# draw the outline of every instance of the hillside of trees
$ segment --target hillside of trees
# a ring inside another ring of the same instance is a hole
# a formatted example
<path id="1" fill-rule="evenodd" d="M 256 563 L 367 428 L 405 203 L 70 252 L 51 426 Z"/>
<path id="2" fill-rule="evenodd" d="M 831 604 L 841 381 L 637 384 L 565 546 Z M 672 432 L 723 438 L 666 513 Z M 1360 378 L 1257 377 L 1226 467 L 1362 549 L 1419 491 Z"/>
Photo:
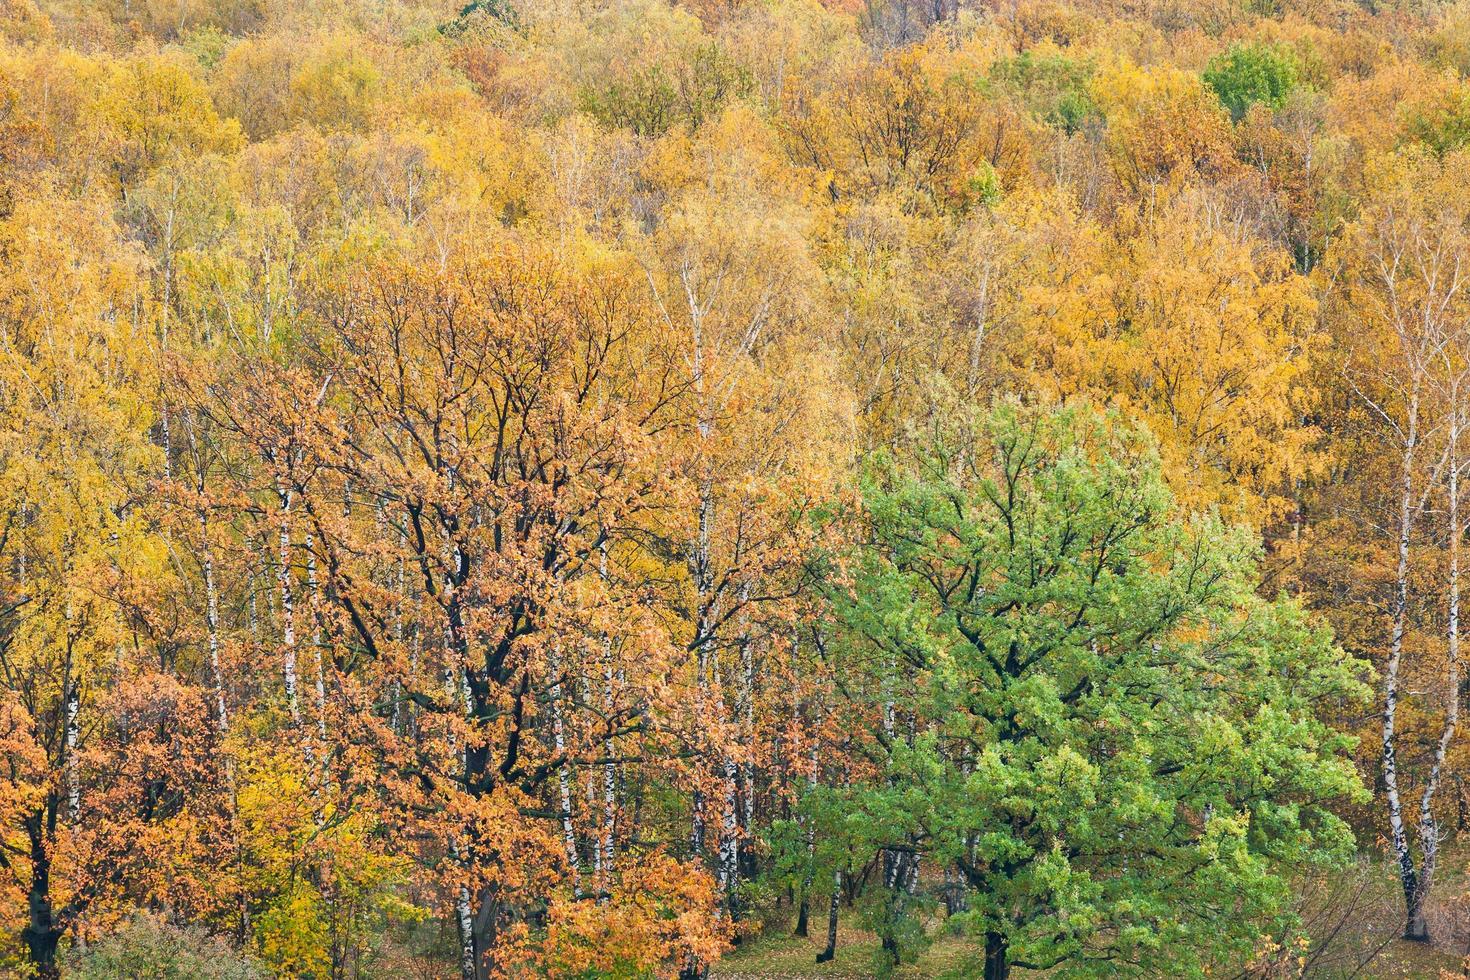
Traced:
<path id="1" fill-rule="evenodd" d="M 1470 0 L 167 0 L 0 0 L 0 975 L 19 978 L 683 978 L 762 975 L 754 950 L 781 939 L 813 977 L 858 960 L 863 975 L 938 975 L 920 963 L 941 947 L 956 977 L 1452 976 L 1470 944 L 1470 722 L 1462 726 L 1461 569 L 1470 487 Z"/>

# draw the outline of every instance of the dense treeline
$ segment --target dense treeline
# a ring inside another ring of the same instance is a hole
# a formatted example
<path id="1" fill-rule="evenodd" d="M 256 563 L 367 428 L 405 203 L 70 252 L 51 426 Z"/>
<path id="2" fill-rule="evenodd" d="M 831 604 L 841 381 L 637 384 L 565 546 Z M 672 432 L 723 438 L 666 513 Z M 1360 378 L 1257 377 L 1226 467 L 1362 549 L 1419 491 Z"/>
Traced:
<path id="1" fill-rule="evenodd" d="M 1324 960 L 1301 899 L 1303 881 L 1381 851 L 1400 889 L 1395 934 L 1440 939 L 1445 842 L 1465 829 L 1470 761 L 1460 735 L 1459 570 L 1470 397 L 1470 6 L 1237 0 L 944 2 L 421 0 L 0 0 L 0 971 L 17 976 L 121 976 L 166 959 L 178 976 L 704 977 L 727 951 L 764 929 L 825 936 L 829 961 L 843 916 L 876 935 L 885 972 L 948 931 L 967 937 L 970 975 L 1295 975 Z"/>

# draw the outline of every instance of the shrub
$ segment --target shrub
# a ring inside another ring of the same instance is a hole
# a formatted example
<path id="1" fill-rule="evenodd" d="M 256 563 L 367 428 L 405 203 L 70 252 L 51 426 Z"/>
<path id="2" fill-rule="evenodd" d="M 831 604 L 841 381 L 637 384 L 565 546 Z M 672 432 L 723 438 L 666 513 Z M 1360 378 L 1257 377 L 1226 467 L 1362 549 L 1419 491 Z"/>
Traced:
<path id="1" fill-rule="evenodd" d="M 74 951 L 66 973 L 68 980 L 116 980 L 123 977 L 133 980 L 267 980 L 267 973 L 224 941 L 196 927 L 175 927 L 154 916 L 139 914 L 116 932 L 82 951 Z"/>

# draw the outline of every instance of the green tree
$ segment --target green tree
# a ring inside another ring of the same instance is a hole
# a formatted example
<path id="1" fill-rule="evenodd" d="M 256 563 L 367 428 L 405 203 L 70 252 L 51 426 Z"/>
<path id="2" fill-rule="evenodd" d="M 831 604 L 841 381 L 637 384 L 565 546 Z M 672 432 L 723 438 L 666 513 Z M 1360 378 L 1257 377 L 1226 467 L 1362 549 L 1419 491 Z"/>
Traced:
<path id="1" fill-rule="evenodd" d="M 1212 59 L 1202 76 L 1204 81 L 1216 94 L 1235 122 L 1241 121 L 1253 104 L 1262 104 L 1272 109 L 1279 109 L 1299 81 L 1298 59 L 1290 49 L 1279 45 L 1254 44 L 1233 46 L 1229 51 Z"/>
<path id="2" fill-rule="evenodd" d="M 983 939 L 986 980 L 1005 978 L 1013 965 L 1084 975 L 1124 973 L 1195 975 L 1294 939 L 1287 874 L 1352 853 L 1352 834 L 1322 803 L 1364 794 L 1346 753 L 1353 743 L 1321 722 L 1318 709 L 1363 698 L 1361 670 L 1294 601 L 1257 598 L 1257 546 L 1250 533 L 1181 512 L 1166 489 L 1153 445 L 1140 430 L 1082 407 L 1038 412 L 1006 405 L 973 423 L 928 436 L 907 461 L 879 460 L 864 479 L 866 544 L 834 579 L 845 693 L 858 702 L 851 717 L 883 717 L 868 747 L 883 769 L 813 808 L 839 816 L 826 829 L 850 836 L 854 854 L 917 853 L 960 875 L 969 890 L 964 926 Z"/>

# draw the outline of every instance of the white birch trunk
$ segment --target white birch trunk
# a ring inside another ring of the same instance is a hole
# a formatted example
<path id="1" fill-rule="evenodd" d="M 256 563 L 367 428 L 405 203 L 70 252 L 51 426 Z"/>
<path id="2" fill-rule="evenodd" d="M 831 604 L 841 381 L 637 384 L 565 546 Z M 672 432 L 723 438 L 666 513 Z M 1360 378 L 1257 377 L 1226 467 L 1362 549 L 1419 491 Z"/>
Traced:
<path id="1" fill-rule="evenodd" d="M 278 581 L 280 597 L 282 625 L 284 679 L 289 712 L 294 725 L 300 723 L 298 687 L 294 599 L 291 577 L 291 540 L 289 526 L 289 518 L 292 499 L 292 491 L 278 483 L 277 489 L 281 504 L 280 516 Z"/>
<path id="2" fill-rule="evenodd" d="M 1459 714 L 1459 554 L 1463 527 L 1459 514 L 1459 466 L 1458 443 L 1460 432 L 1457 386 L 1451 396 L 1448 442 L 1447 512 L 1449 561 L 1447 589 L 1447 664 L 1445 718 L 1420 799 L 1418 829 L 1421 851 L 1416 900 L 1412 904 L 1411 912 L 1417 910 L 1421 917 L 1431 888 L 1437 862 L 1439 831 L 1432 807 L 1440 782 L 1444 761 L 1454 738 Z"/>
<path id="3" fill-rule="evenodd" d="M 225 694 L 225 688 L 220 660 L 220 640 L 218 592 L 215 577 L 212 545 L 209 539 L 209 530 L 206 516 L 201 509 L 200 520 L 202 539 L 202 560 L 206 590 L 206 615 L 208 638 L 208 651 L 214 689 L 218 724 L 222 733 L 229 731 L 229 720 Z"/>
<path id="4" fill-rule="evenodd" d="M 612 745 L 610 741 L 606 748 L 607 761 L 603 764 L 603 809 L 599 853 L 599 903 L 606 903 L 615 867 L 615 842 L 617 807 L 616 790 L 616 765 L 612 758 Z M 611 637 L 604 633 L 602 640 L 603 682 L 603 706 L 606 717 L 612 718 L 615 707 L 614 669 Z M 607 588 L 607 543 L 604 535 L 599 544 L 599 575 Z"/>
<path id="5" fill-rule="evenodd" d="M 474 912 L 469 888 L 465 885 L 460 885 L 457 891 L 456 902 L 456 917 L 460 943 L 461 956 L 460 960 L 461 980 L 477 980 L 477 960 L 475 948 L 474 925 Z M 459 849 L 456 844 L 453 849 L 458 859 Z"/>
<path id="6" fill-rule="evenodd" d="M 718 859 L 718 879 L 727 908 L 733 917 L 737 910 L 736 891 L 739 885 L 739 872 L 738 857 L 739 835 L 736 792 L 737 774 L 736 766 L 727 753 L 724 763 L 721 830 Z"/>
<path id="7" fill-rule="evenodd" d="M 580 864 L 572 808 L 572 795 L 568 767 L 565 762 L 566 744 L 562 704 L 561 663 L 560 650 L 553 644 L 550 660 L 553 679 L 550 689 L 552 720 L 552 730 L 555 756 L 564 760 L 558 767 L 558 785 L 564 850 L 569 869 L 574 877 L 574 892 L 579 895 L 582 890 Z"/>
<path id="8" fill-rule="evenodd" d="M 394 589 L 395 598 L 394 609 L 394 638 L 401 657 L 405 638 L 404 615 L 405 565 L 403 553 L 405 545 L 405 534 L 400 530 L 398 541 L 398 553 Z M 393 697 L 391 727 L 394 734 L 400 734 L 402 730 L 403 694 L 403 683 L 396 677 L 393 683 Z M 410 671 L 410 681 L 413 675 Z"/>
<path id="9" fill-rule="evenodd" d="M 80 823 L 81 811 L 80 773 L 78 755 L 79 731 L 79 686 L 76 678 L 68 673 L 65 706 L 65 738 L 68 814 L 73 827 Z"/>
<path id="10" fill-rule="evenodd" d="M 708 701 L 710 632 L 717 617 L 713 608 L 710 539 L 713 516 L 712 483 L 705 477 L 700 484 L 697 537 L 693 559 L 693 568 L 699 612 L 696 623 L 696 660 L 695 725 L 703 725 Z M 695 777 L 692 799 L 691 853 L 696 857 L 704 851 L 705 822 L 702 772 Z M 707 432 L 707 423 L 700 421 L 702 439 Z M 707 748 L 708 739 L 700 738 Z"/>
<path id="11" fill-rule="evenodd" d="M 1399 867 L 1401 883 L 1407 906 L 1406 937 L 1419 938 L 1416 934 L 1423 925 L 1416 903 L 1421 896 L 1418 886 L 1417 873 L 1405 830 L 1398 779 L 1395 740 L 1398 687 L 1406 628 L 1410 538 L 1414 519 L 1413 496 L 1413 472 L 1418 440 L 1418 397 L 1416 393 L 1410 398 L 1407 433 L 1402 457 L 1396 575 L 1390 653 L 1385 669 L 1385 699 L 1383 717 L 1382 753 L 1391 842 Z"/>
<path id="12" fill-rule="evenodd" d="M 745 754 L 740 764 L 741 810 L 741 839 L 745 839 L 753 825 L 755 792 L 755 776 L 753 760 L 750 754 L 755 742 L 754 701 L 755 670 L 754 665 L 754 645 L 747 626 L 742 632 L 740 646 L 740 689 L 738 693 L 742 742 Z M 742 604 L 748 600 L 749 587 L 743 583 L 741 593 Z M 740 846 L 737 841 L 737 855 Z"/>

